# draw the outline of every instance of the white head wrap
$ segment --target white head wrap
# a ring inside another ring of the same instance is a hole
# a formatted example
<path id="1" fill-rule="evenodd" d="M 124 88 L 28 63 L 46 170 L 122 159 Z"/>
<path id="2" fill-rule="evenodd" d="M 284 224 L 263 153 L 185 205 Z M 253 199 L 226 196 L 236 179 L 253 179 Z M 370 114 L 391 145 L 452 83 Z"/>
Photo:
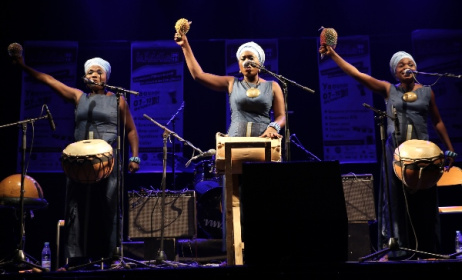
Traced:
<path id="1" fill-rule="evenodd" d="M 399 62 L 400 61 L 404 58 L 408 58 L 412 60 L 417 67 L 417 65 L 415 61 L 412 56 L 408 53 L 403 51 L 397 51 L 392 57 L 390 61 L 390 71 L 393 77 L 395 77 L 395 74 L 396 68 Z"/>
<path id="2" fill-rule="evenodd" d="M 86 61 L 84 65 L 84 69 L 85 73 L 87 73 L 90 67 L 95 65 L 99 66 L 105 71 L 106 75 L 107 78 L 106 78 L 108 81 L 111 73 L 111 67 L 110 63 L 103 59 L 98 57 L 96 57 Z"/>
<path id="3" fill-rule="evenodd" d="M 263 65 L 265 61 L 265 55 L 264 51 L 259 45 L 254 42 L 251 41 L 243 44 L 239 47 L 236 53 L 236 56 L 239 61 L 241 54 L 245 51 L 250 51 L 256 55 L 261 65 Z"/>

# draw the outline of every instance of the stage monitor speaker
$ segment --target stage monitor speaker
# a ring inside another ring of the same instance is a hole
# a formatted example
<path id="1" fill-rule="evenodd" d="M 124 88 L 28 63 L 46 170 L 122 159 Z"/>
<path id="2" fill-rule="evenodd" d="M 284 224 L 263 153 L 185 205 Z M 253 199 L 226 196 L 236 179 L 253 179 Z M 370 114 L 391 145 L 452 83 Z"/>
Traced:
<path id="1" fill-rule="evenodd" d="M 356 174 L 350 173 L 348 174 L 342 175 L 343 187 L 344 194 L 346 205 L 346 209 L 349 222 L 364 222 L 376 220 L 376 214 L 374 198 L 374 193 L 373 178 L 372 174 Z"/>
<path id="2" fill-rule="evenodd" d="M 243 164 L 240 187 L 242 235 L 244 243 L 244 264 L 251 266 L 278 266 L 303 265 L 309 262 L 345 262 L 348 258 L 348 223 L 345 205 L 339 161 L 325 161 L 323 162 L 248 162 Z"/>
<path id="3" fill-rule="evenodd" d="M 162 191 L 149 191 L 137 192 L 133 191 L 128 193 L 129 213 L 129 222 L 128 227 L 129 231 L 128 238 L 140 238 L 161 237 L 162 222 L 161 224 L 162 214 L 161 207 L 162 195 Z M 169 191 L 167 190 L 165 194 L 164 237 L 173 237 L 188 238 L 196 236 L 196 206 L 195 191 Z"/>

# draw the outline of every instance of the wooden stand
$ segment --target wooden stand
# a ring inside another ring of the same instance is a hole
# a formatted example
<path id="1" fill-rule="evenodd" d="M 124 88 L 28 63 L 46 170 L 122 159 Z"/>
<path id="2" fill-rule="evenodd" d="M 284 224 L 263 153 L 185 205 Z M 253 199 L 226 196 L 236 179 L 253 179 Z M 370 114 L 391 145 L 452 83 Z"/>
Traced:
<path id="1" fill-rule="evenodd" d="M 232 172 L 237 169 L 232 165 L 234 164 L 242 165 L 242 161 L 233 161 L 232 153 L 233 149 L 252 148 L 264 148 L 265 157 L 265 161 L 271 161 L 271 141 L 269 140 L 265 142 L 260 141 L 256 142 L 231 142 L 225 143 L 225 181 L 223 194 L 225 203 L 224 211 L 225 215 L 225 235 L 227 258 L 227 265 L 243 265 L 243 254 L 244 244 L 241 237 L 240 205 L 239 190 L 239 184 L 238 175 L 243 172 L 241 166 L 237 168 L 238 172 Z"/>

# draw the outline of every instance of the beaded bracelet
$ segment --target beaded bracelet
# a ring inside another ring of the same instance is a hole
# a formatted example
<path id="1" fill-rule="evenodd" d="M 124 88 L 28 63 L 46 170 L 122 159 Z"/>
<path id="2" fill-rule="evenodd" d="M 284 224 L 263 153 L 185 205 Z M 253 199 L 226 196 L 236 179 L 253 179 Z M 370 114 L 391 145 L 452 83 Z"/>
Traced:
<path id="1" fill-rule="evenodd" d="M 138 164 L 140 164 L 140 158 L 138 157 L 130 157 L 129 160 L 129 162 L 134 162 Z"/>
<path id="2" fill-rule="evenodd" d="M 280 125 L 276 122 L 270 122 L 268 126 L 267 127 L 267 128 L 271 127 L 275 129 L 277 132 L 278 134 L 280 131 Z"/>
<path id="3" fill-rule="evenodd" d="M 446 152 L 445 150 L 445 155 L 446 157 L 450 157 L 454 158 L 458 156 L 458 154 L 454 152 L 447 150 Z"/>

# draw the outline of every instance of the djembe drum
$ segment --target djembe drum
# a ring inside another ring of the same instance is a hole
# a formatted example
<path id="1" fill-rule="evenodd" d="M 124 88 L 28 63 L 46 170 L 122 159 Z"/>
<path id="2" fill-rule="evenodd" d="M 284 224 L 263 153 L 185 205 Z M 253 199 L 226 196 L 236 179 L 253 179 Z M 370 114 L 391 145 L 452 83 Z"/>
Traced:
<path id="1" fill-rule="evenodd" d="M 83 140 L 69 144 L 63 151 L 61 158 L 62 167 L 66 175 L 72 180 L 84 184 L 93 184 L 109 176 L 113 169 L 114 164 L 113 149 L 107 142 L 101 139 L 92 139 L 88 140 Z"/>
<path id="2" fill-rule="evenodd" d="M 404 142 L 396 148 L 394 153 L 393 168 L 396 175 L 404 184 L 409 189 L 412 191 L 416 191 L 430 188 L 436 184 L 443 174 L 444 168 L 444 155 L 441 149 L 437 145 L 430 141 L 413 139 Z"/>

